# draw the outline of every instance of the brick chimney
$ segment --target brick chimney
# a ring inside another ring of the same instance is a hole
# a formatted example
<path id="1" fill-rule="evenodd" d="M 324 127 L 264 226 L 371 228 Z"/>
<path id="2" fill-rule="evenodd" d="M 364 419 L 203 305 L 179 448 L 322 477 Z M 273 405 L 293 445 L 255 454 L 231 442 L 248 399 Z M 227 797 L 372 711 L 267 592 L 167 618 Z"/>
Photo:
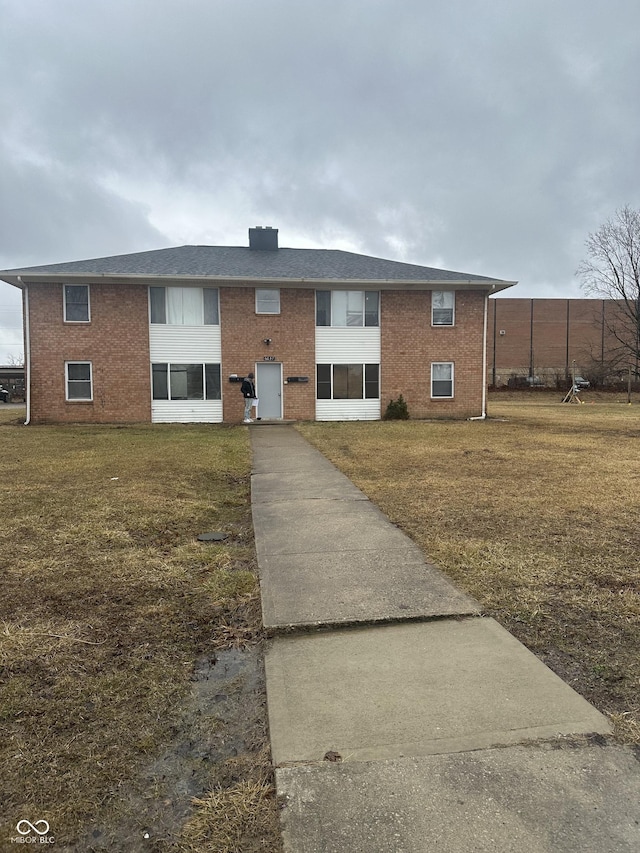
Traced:
<path id="1" fill-rule="evenodd" d="M 257 226 L 249 229 L 249 247 L 253 250 L 259 250 L 278 251 L 278 229 L 268 226 Z"/>

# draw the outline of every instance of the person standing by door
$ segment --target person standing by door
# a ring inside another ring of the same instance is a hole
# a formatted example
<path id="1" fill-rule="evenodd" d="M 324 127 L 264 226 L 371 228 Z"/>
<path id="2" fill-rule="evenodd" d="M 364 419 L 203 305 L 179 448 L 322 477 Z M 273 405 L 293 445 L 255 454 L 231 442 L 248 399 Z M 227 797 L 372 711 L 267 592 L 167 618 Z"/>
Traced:
<path id="1" fill-rule="evenodd" d="M 244 423 L 251 423 L 251 407 L 257 404 L 256 390 L 254 380 L 254 375 L 251 371 L 244 379 L 241 385 L 241 393 L 243 394 L 245 406 L 244 407 Z"/>

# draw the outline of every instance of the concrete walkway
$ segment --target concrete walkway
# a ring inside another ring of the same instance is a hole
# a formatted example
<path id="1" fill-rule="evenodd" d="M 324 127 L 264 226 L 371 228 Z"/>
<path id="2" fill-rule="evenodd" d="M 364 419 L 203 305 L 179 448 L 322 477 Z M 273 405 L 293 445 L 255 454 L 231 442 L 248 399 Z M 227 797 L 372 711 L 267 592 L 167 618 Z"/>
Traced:
<path id="1" fill-rule="evenodd" d="M 494 620 L 482 617 L 478 604 L 455 588 L 369 500 L 291 426 L 251 426 L 253 455 L 252 504 L 265 625 L 275 633 L 265 658 L 270 732 L 278 791 L 287 803 L 281 814 L 286 853 L 465 853 L 475 851 L 538 853 L 640 851 L 640 766 L 630 748 L 596 744 L 611 730 L 607 720 Z"/>

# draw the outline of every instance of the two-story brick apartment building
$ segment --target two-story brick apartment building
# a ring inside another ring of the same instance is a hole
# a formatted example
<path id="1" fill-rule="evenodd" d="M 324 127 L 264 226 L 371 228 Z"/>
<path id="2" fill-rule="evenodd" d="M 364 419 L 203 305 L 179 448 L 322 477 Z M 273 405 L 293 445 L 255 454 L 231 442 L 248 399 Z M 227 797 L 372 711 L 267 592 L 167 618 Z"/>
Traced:
<path id="1" fill-rule="evenodd" d="M 485 413 L 487 297 L 516 283 L 397 262 L 336 250 L 279 248 L 277 228 L 250 228 L 249 247 L 190 246 L 0 272 L 0 278 L 23 290 L 29 422 L 240 422 L 244 408 L 238 378 L 255 372 L 261 419 L 379 419 L 389 401 L 403 394 L 412 417 L 478 417 Z"/>

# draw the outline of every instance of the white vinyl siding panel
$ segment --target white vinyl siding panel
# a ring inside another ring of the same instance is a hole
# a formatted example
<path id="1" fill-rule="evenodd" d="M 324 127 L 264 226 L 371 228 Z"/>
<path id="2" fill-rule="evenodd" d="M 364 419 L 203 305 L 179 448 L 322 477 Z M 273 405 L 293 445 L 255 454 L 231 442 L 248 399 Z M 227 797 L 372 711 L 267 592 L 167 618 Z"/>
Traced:
<path id="1" fill-rule="evenodd" d="M 315 358 L 316 364 L 322 364 L 379 363 L 381 350 L 380 327 L 341 328 L 329 327 L 316 327 L 315 346 Z"/>
<path id="2" fill-rule="evenodd" d="M 381 417 L 380 403 L 379 399 L 368 400 L 316 400 L 316 419 L 320 421 L 377 420 Z"/>
<path id="3" fill-rule="evenodd" d="M 150 325 L 150 363 L 171 363 L 178 364 L 211 363 L 216 364 L 221 363 L 221 334 L 219 325 L 197 326 Z M 182 400 L 178 401 L 152 400 L 152 423 L 222 423 L 222 400 Z"/>
<path id="4" fill-rule="evenodd" d="M 152 400 L 152 423 L 222 423 L 222 401 L 201 401 L 197 400 L 177 401 L 164 401 Z"/>
<path id="5" fill-rule="evenodd" d="M 339 328 L 333 327 L 316 327 L 316 364 L 379 364 L 381 349 L 380 327 Z M 353 399 L 351 400 L 316 400 L 316 419 L 323 421 L 358 420 L 380 420 L 380 399 Z"/>
<path id="6" fill-rule="evenodd" d="M 150 362 L 196 363 L 221 363 L 221 337 L 220 326 L 196 326 L 150 325 Z"/>

